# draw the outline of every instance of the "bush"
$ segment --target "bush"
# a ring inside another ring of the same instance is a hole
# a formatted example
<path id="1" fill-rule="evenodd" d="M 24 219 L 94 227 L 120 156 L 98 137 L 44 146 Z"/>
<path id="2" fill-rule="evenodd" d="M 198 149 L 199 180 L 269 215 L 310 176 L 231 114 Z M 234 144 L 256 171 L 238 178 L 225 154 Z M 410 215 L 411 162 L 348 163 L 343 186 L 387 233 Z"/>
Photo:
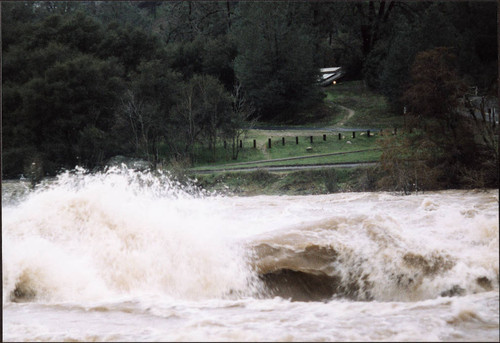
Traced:
<path id="1" fill-rule="evenodd" d="M 21 148 L 13 148 L 6 150 L 2 151 L 2 178 L 19 178 L 23 173 L 26 177 L 25 165 L 27 164 L 27 156 L 30 156 L 34 154 L 34 149 L 30 147 L 23 147 Z"/>
<path id="2" fill-rule="evenodd" d="M 321 175 L 323 176 L 326 189 L 328 193 L 333 193 L 338 192 L 339 189 L 338 184 L 338 177 L 336 172 L 335 169 L 325 169 L 321 171 Z"/>
<path id="3" fill-rule="evenodd" d="M 191 167 L 192 163 L 188 157 L 181 157 L 177 158 L 171 158 L 167 166 L 164 168 L 169 171 L 173 179 L 174 179 L 182 184 L 187 184 L 190 180 L 187 174 L 187 169 Z"/>
<path id="4" fill-rule="evenodd" d="M 260 183 L 261 184 L 268 184 L 275 181 L 278 177 L 274 175 L 273 174 L 266 170 L 260 169 L 257 170 L 249 173 L 248 177 L 251 181 Z"/>
<path id="5" fill-rule="evenodd" d="M 360 172 L 360 174 L 357 179 L 357 183 L 355 188 L 357 191 L 361 191 L 365 192 L 374 191 L 378 190 L 377 182 L 381 177 L 379 168 L 363 168 Z"/>
<path id="6" fill-rule="evenodd" d="M 410 194 L 414 191 L 433 189 L 439 188 L 438 181 L 444 169 L 432 165 L 437 159 L 442 154 L 436 145 L 428 139 L 425 135 L 419 134 L 404 134 L 406 135 L 386 136 L 380 141 L 383 151 L 380 159 L 381 165 L 381 169 L 385 174 L 378 182 L 378 186 L 384 189 L 391 191 L 401 192 L 404 194 Z"/>
<path id="7" fill-rule="evenodd" d="M 44 175 L 44 162 L 41 154 L 37 153 L 30 158 L 25 161 L 24 174 L 30 181 L 32 189 L 43 179 Z"/>

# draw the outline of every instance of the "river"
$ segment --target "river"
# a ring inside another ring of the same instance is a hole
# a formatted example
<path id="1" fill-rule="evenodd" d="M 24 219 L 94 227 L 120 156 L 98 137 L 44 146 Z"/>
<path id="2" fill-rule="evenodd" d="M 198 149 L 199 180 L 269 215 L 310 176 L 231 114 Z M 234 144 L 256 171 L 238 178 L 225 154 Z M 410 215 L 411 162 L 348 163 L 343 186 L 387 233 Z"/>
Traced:
<path id="1" fill-rule="evenodd" d="M 164 174 L 157 176 L 125 169 L 112 168 L 105 172 L 92 174 L 80 169 L 65 173 L 31 191 L 22 181 L 2 183 L 3 341 L 499 341 L 499 190 L 452 190 L 405 196 L 388 193 L 344 193 L 309 196 L 269 196 L 237 197 L 206 192 L 193 186 L 181 186 Z"/>

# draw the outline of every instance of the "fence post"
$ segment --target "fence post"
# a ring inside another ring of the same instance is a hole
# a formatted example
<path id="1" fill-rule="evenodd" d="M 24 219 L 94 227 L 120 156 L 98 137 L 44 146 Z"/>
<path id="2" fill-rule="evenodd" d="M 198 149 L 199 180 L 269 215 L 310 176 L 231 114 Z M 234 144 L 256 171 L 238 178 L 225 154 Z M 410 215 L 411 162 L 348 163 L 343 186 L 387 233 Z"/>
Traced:
<path id="1" fill-rule="evenodd" d="M 299 139 L 297 135 L 296 137 L 296 144 L 300 143 L 299 142 Z"/>
<path id="2" fill-rule="evenodd" d="M 224 140 L 223 144 L 224 142 L 224 149 L 226 149 L 227 145 L 226 141 Z"/>
<path id="3" fill-rule="evenodd" d="M 282 144 L 284 147 L 285 143 L 285 137 L 282 137 Z"/>
<path id="4" fill-rule="evenodd" d="M 352 134 L 352 138 L 355 138 L 355 131 L 353 131 Z"/>
<path id="5" fill-rule="evenodd" d="M 367 137 L 370 137 L 370 130 L 367 130 Z"/>
<path id="6" fill-rule="evenodd" d="M 313 143 L 313 136 L 310 136 L 310 142 Z"/>
<path id="7" fill-rule="evenodd" d="M 342 134 L 340 133 L 338 133 L 338 140 L 341 140 L 342 138 Z"/>
<path id="8" fill-rule="evenodd" d="M 271 138 L 269 138 L 268 141 L 268 147 L 271 148 Z"/>
<path id="9" fill-rule="evenodd" d="M 256 141 L 254 138 L 253 143 L 253 148 L 256 148 Z"/>
<path id="10" fill-rule="evenodd" d="M 240 140 L 240 148 L 242 148 L 242 140 Z"/>
<path id="11" fill-rule="evenodd" d="M 323 141 L 326 141 L 326 134 L 323 134 Z"/>

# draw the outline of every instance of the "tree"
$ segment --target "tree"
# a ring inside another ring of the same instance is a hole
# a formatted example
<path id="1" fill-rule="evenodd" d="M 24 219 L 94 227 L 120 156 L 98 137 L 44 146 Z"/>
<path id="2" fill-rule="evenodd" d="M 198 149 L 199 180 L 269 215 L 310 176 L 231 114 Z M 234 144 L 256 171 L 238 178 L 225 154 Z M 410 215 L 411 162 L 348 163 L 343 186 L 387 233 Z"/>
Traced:
<path id="1" fill-rule="evenodd" d="M 181 95 L 180 100 L 176 105 L 175 112 L 177 125 L 180 129 L 179 135 L 177 135 L 178 141 L 182 141 L 183 148 L 181 153 L 188 156 L 192 162 L 193 156 L 193 148 L 199 136 L 203 129 L 203 118 L 197 102 L 197 97 L 196 80 L 192 79 L 188 82 L 185 82 L 181 87 Z"/>
<path id="2" fill-rule="evenodd" d="M 31 33 L 32 27 L 36 17 L 33 11 L 33 4 L 26 2 L 13 2 L 7 3 L 3 2 L 0 4 L 2 15 L 2 45 L 3 53 L 9 50 L 10 45 L 17 42 L 18 38 L 21 36 L 25 36 Z"/>
<path id="3" fill-rule="evenodd" d="M 482 97 L 479 105 L 475 105 L 469 95 L 464 95 L 464 102 L 465 107 L 472 120 L 468 120 L 466 125 L 467 133 L 474 136 L 474 144 L 478 146 L 475 150 L 475 164 L 472 165 L 473 168 L 463 169 L 461 171 L 463 175 L 464 183 L 474 187 L 498 187 L 499 163 L 500 163 L 499 156 L 498 146 L 499 126 L 495 123 L 491 113 L 492 109 L 486 107 L 486 97 Z"/>
<path id="4" fill-rule="evenodd" d="M 105 26 L 114 22 L 120 24 L 130 25 L 130 27 L 146 32 L 150 32 L 153 20 L 148 17 L 148 12 L 139 10 L 138 2 L 132 1 L 87 1 L 81 3 L 86 9 L 89 14 L 99 19 L 102 25 Z"/>
<path id="5" fill-rule="evenodd" d="M 137 69 L 138 71 L 132 75 L 132 80 L 128 90 L 122 98 L 122 103 L 121 114 L 130 125 L 136 153 L 144 154 L 155 169 L 159 159 L 159 145 L 161 141 L 170 141 L 176 139 L 169 135 L 173 121 L 172 108 L 176 103 L 179 95 L 179 90 L 180 76 L 171 70 L 163 61 L 156 60 L 142 62 Z"/>
<path id="6" fill-rule="evenodd" d="M 235 82 L 235 78 L 233 66 L 233 62 L 237 55 L 236 43 L 230 39 L 227 35 L 222 35 L 215 38 L 211 38 L 205 39 L 205 43 L 201 52 L 202 56 L 202 67 L 203 73 L 210 75 L 216 78 L 225 86 L 226 90 L 231 91 Z"/>
<path id="7" fill-rule="evenodd" d="M 403 91 L 410 78 L 410 69 L 417 53 L 423 51 L 445 46 L 452 47 L 456 57 L 456 66 L 460 75 L 469 83 L 477 86 L 487 92 L 491 92 L 495 90 L 498 63 L 496 47 L 496 4 L 492 2 L 483 2 L 474 4 L 467 2 L 436 2 L 427 4 L 411 4 L 412 15 L 400 15 L 399 11 L 394 13 L 391 29 L 387 31 L 387 38 L 380 41 L 376 46 L 365 62 L 365 78 L 370 85 L 375 87 L 383 92 L 397 109 L 397 113 L 403 113 L 404 104 L 400 102 Z"/>
<path id="8" fill-rule="evenodd" d="M 256 109 L 256 114 L 261 115 L 263 119 L 292 118 L 302 106 L 309 105 L 321 99 L 320 90 L 314 86 L 318 72 L 318 67 L 314 63 L 314 46 L 311 37 L 301 25 L 294 25 L 290 3 L 240 3 L 239 8 L 239 21 L 232 26 L 234 39 L 237 43 L 238 53 L 234 63 L 235 75 L 245 89 L 248 99 Z"/>
<path id="9" fill-rule="evenodd" d="M 226 36 L 219 36 L 214 38 L 202 36 L 198 36 L 194 39 L 189 41 L 170 43 L 166 49 L 165 59 L 169 61 L 170 67 L 183 75 L 184 80 L 188 80 L 196 74 L 207 74 L 215 77 L 223 83 L 227 90 L 231 90 L 234 80 L 233 61 L 237 54 L 235 44 Z"/>
<path id="10" fill-rule="evenodd" d="M 498 163 L 491 166 L 487 161 L 498 160 L 498 141 L 491 127 L 491 123 L 486 123 L 484 109 L 484 105 L 481 111 L 483 117 L 482 120 L 476 117 L 472 107 L 466 103 L 469 108 L 469 115 L 461 113 L 461 100 L 466 93 L 466 85 L 458 74 L 456 66 L 456 60 L 449 48 L 436 48 L 431 50 L 420 52 L 417 56 L 411 70 L 412 82 L 404 94 L 403 100 L 409 105 L 411 116 L 416 118 L 421 127 L 426 131 L 426 139 L 431 140 L 442 149 L 443 153 L 439 157 L 439 169 L 448 171 L 442 174 L 448 186 L 456 186 L 462 183 L 461 176 L 482 167 L 486 168 L 490 184 L 498 184 L 498 179 L 493 176 L 498 174 Z"/>
<path id="11" fill-rule="evenodd" d="M 225 123 L 230 122 L 231 108 L 231 100 L 229 95 L 220 82 L 216 79 L 208 75 L 194 75 L 185 85 L 182 91 L 182 99 L 178 104 L 176 108 L 176 112 L 178 116 L 178 127 L 183 133 L 185 145 L 184 152 L 193 157 L 193 150 L 194 146 L 197 141 L 205 141 L 212 154 L 212 160 L 215 161 L 216 143 Z"/>
<path id="12" fill-rule="evenodd" d="M 231 96 L 232 104 L 232 111 L 230 120 L 225 123 L 223 131 L 224 136 L 232 141 L 232 160 L 237 160 L 240 149 L 238 142 L 247 129 L 253 125 L 256 119 L 257 118 L 251 119 L 254 111 L 252 107 L 247 102 L 242 87 L 240 83 L 235 83 Z"/>
<path id="13" fill-rule="evenodd" d="M 202 52 L 204 48 L 204 38 L 199 37 L 191 41 L 171 43 L 166 49 L 166 58 L 169 62 L 169 66 L 174 70 L 182 75 L 184 80 L 188 80 L 196 74 L 201 74 L 203 71 L 203 57 Z"/>
<path id="14" fill-rule="evenodd" d="M 383 152 L 380 159 L 381 168 L 385 175 L 379 181 L 379 185 L 383 188 L 399 192 L 405 195 L 411 194 L 413 192 L 423 191 L 439 187 L 439 179 L 442 175 L 443 171 L 437 168 L 432 168 L 436 157 L 442 153 L 437 145 L 426 137 L 425 133 L 419 132 L 420 133 L 409 135 L 405 135 L 385 136 L 380 142 Z"/>
<path id="15" fill-rule="evenodd" d="M 158 33 L 164 40 L 167 44 L 175 42 L 185 42 L 193 40 L 199 36 L 212 38 L 226 35 L 231 25 L 235 7 L 238 6 L 238 2 L 224 1 L 203 2 L 197 1 L 177 1 L 173 2 L 163 2 L 164 6 L 159 9 L 154 25 L 154 31 Z"/>
<path id="16" fill-rule="evenodd" d="M 388 52 L 386 60 L 382 62 L 381 88 L 385 94 L 391 96 L 390 100 L 397 103 L 408 82 L 412 65 L 418 52 L 433 49 L 439 47 L 450 47 L 454 53 L 460 53 L 462 49 L 458 49 L 460 38 L 455 27 L 449 19 L 446 13 L 447 6 L 441 8 L 441 4 L 435 3 L 426 8 L 420 9 L 416 14 L 416 19 L 410 20 L 405 16 L 400 17 L 394 28 L 393 39 L 389 41 L 386 51 Z"/>
<path id="17" fill-rule="evenodd" d="M 391 1 L 387 2 L 383 0 L 381 1 L 370 1 L 366 4 L 360 2 L 356 3 L 355 8 L 362 19 L 361 24 L 359 28 L 362 42 L 362 50 L 363 56 L 367 57 L 381 37 L 385 25 L 388 21 L 390 15 L 396 3 L 395 1 Z"/>
<path id="18" fill-rule="evenodd" d="M 368 1 L 352 3 L 336 3 L 335 11 L 331 15 L 332 19 L 329 37 L 330 44 L 334 50 L 338 62 L 348 71 L 346 77 L 357 78 L 363 78 L 369 86 L 374 88 L 379 86 L 377 76 L 380 71 L 380 67 L 388 51 L 387 46 L 395 33 L 393 29 L 393 24 L 402 18 L 406 21 L 412 21 L 426 4 L 381 0 L 383 1 Z"/>
<path id="19" fill-rule="evenodd" d="M 21 173 L 36 158 L 42 162 L 46 173 L 54 173 L 61 167 L 71 168 L 81 163 L 88 167 L 98 165 L 109 153 L 106 136 L 96 133 L 93 140 L 86 139 L 91 133 L 106 132 L 112 128 L 116 101 L 121 90 L 118 78 L 121 71 L 119 66 L 97 58 L 94 54 L 103 34 L 98 22 L 87 17 L 81 12 L 74 12 L 68 7 L 65 15 L 57 14 L 48 14 L 37 18 L 37 6 L 33 5 L 29 7 L 33 22 L 23 25 L 20 21 L 23 16 L 18 16 L 19 21 L 7 23 L 7 35 L 20 34 L 16 36 L 9 36 L 7 40 L 9 44 L 4 52 L 3 87 L 4 94 L 3 115 L 5 137 L 12 138 L 3 142 L 5 160 L 9 175 Z M 9 11 L 14 11 L 19 6 L 13 4 Z M 86 147 L 90 143 L 95 145 Z"/>
<path id="20" fill-rule="evenodd" d="M 194 80 L 198 83 L 199 93 L 199 99 L 203 116 L 205 119 L 205 129 L 203 133 L 208 142 L 209 149 L 212 151 L 212 161 L 215 162 L 216 144 L 219 134 L 223 128 L 223 124 L 229 120 L 231 113 L 231 100 L 229 95 L 220 82 L 215 78 L 208 76 L 203 76 L 200 78 Z"/>
<path id="21" fill-rule="evenodd" d="M 136 72 L 139 65 L 143 62 L 159 59 L 161 54 L 162 46 L 159 40 L 153 35 L 151 36 L 140 29 L 127 24 L 120 24 L 116 22 L 112 22 L 107 27 L 107 34 L 99 45 L 98 56 L 103 59 L 109 59 L 114 58 L 116 61 L 124 66 L 124 77 L 129 80 L 132 73 Z"/>
<path id="22" fill-rule="evenodd" d="M 418 53 L 411 69 L 411 83 L 403 95 L 403 101 L 408 104 L 411 115 L 421 118 L 431 118 L 436 120 L 440 124 L 443 131 L 450 131 L 456 139 L 456 130 L 459 117 L 458 111 L 459 97 L 464 93 L 465 85 L 458 75 L 455 65 L 456 57 L 449 48 L 441 47 Z"/>
<path id="23" fill-rule="evenodd" d="M 80 55 L 64 62 L 56 63 L 47 70 L 44 77 L 35 77 L 24 85 L 22 94 L 23 110 L 27 117 L 27 125 L 33 133 L 33 142 L 37 147 L 51 163 L 72 167 L 76 164 L 80 152 L 79 139 L 79 132 L 88 126 L 107 132 L 112 126 L 115 102 L 120 91 L 120 85 L 117 77 L 120 72 L 115 66 L 86 55 Z M 85 158 L 86 166 L 93 166 L 100 161 Z"/>

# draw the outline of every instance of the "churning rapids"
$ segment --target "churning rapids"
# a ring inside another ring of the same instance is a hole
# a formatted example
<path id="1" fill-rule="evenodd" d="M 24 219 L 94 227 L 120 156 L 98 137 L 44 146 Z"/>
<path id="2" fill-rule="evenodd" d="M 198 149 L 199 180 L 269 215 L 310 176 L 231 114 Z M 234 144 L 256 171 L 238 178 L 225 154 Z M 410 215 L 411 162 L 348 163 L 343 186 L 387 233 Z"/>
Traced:
<path id="1" fill-rule="evenodd" d="M 114 167 L 105 172 L 92 174 L 80 169 L 62 174 L 29 192 L 22 181 L 2 183 L 2 206 L 3 341 L 390 341 L 499 341 L 499 190 L 475 191 L 446 191 L 404 196 L 387 193 L 347 193 L 312 196 L 271 196 L 239 197 L 208 193 L 193 186 L 181 186 L 166 174 L 154 175 Z"/>

